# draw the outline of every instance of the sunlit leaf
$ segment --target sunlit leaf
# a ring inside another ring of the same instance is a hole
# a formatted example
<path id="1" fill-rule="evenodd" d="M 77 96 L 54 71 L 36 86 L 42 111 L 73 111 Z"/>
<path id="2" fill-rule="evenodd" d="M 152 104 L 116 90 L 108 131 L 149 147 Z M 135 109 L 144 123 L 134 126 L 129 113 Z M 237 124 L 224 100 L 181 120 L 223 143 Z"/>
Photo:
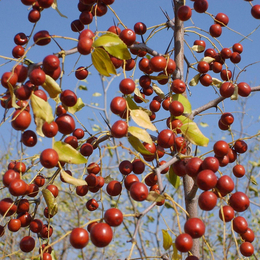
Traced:
<path id="1" fill-rule="evenodd" d="M 238 94 L 238 87 L 236 83 L 235 86 L 235 87 L 233 95 L 229 98 L 232 100 L 237 100 L 239 95 Z"/>
<path id="2" fill-rule="evenodd" d="M 165 176 L 169 179 L 168 180 L 172 185 L 175 189 L 179 189 L 178 188 L 180 185 L 180 178 L 179 176 L 174 173 L 176 172 L 174 172 L 172 167 L 170 167 L 169 173 Z"/>
<path id="3" fill-rule="evenodd" d="M 58 208 L 57 203 L 54 196 L 51 191 L 50 191 L 47 189 L 43 189 L 42 192 L 44 198 L 48 208 L 48 212 L 50 215 L 54 215 L 58 212 Z"/>
<path id="4" fill-rule="evenodd" d="M 88 90 L 86 86 L 82 85 L 81 84 L 78 88 L 79 90 L 83 90 L 87 91 Z"/>
<path id="5" fill-rule="evenodd" d="M 258 184 L 255 177 L 252 175 L 251 174 L 250 179 L 251 183 L 254 185 L 258 185 Z"/>
<path id="6" fill-rule="evenodd" d="M 223 83 L 224 82 L 216 78 L 214 78 L 212 76 L 212 85 L 217 87 L 220 88 Z"/>
<path id="7" fill-rule="evenodd" d="M 79 111 L 85 106 L 81 98 L 78 98 L 76 104 L 72 107 L 66 107 L 66 108 L 69 113 L 73 114 Z"/>
<path id="8" fill-rule="evenodd" d="M 78 151 L 75 149 L 70 145 L 61 141 L 56 141 L 53 146 L 53 149 L 58 153 L 60 162 L 61 161 L 63 161 L 68 163 L 77 164 L 87 163 L 88 160 Z"/>
<path id="9" fill-rule="evenodd" d="M 102 96 L 102 94 L 97 92 L 96 92 L 92 94 L 93 97 L 97 97 Z"/>
<path id="10" fill-rule="evenodd" d="M 194 76 L 189 83 L 190 86 L 196 86 L 198 84 L 200 76 L 200 74 L 198 74 Z"/>
<path id="11" fill-rule="evenodd" d="M 131 126 L 129 127 L 128 128 L 128 133 L 132 134 L 132 135 L 141 140 L 144 142 L 151 144 L 153 144 L 153 142 L 151 138 L 151 137 L 147 131 L 143 129 L 138 127 Z"/>
<path id="12" fill-rule="evenodd" d="M 8 81 L 8 88 L 11 98 L 11 103 L 13 108 L 19 108 L 19 107 L 16 103 L 16 95 L 14 93 L 14 89 L 11 83 Z"/>
<path id="13" fill-rule="evenodd" d="M 131 58 L 131 56 L 125 43 L 120 39 L 118 35 L 110 32 L 106 32 L 108 33 L 102 35 L 94 41 L 94 42 L 92 46 L 95 47 L 102 47 L 111 55 L 119 59 L 123 60 L 127 60 Z"/>
<path id="14" fill-rule="evenodd" d="M 166 251 L 167 250 L 172 246 L 172 242 L 173 242 L 171 237 L 167 230 L 162 229 L 163 241 L 163 247 Z"/>
<path id="15" fill-rule="evenodd" d="M 114 66 L 108 54 L 104 49 L 100 48 L 95 48 L 91 55 L 93 65 L 101 75 L 105 76 L 110 77 L 110 74 L 116 74 L 116 71 Z"/>
<path id="16" fill-rule="evenodd" d="M 161 194 L 158 194 L 158 193 L 154 191 L 150 191 L 146 199 L 147 201 L 154 202 L 161 202 L 165 200 L 165 196 Z"/>
<path id="17" fill-rule="evenodd" d="M 152 153 L 147 150 L 139 139 L 134 136 L 129 136 L 128 139 L 129 142 L 134 149 L 138 152 L 144 155 L 153 155 Z"/>
<path id="18" fill-rule="evenodd" d="M 204 122 L 200 122 L 200 125 L 203 127 L 208 127 L 209 125 L 208 124 Z"/>
<path id="19" fill-rule="evenodd" d="M 143 98 L 143 97 L 139 89 L 137 88 L 135 88 L 134 93 L 134 94 L 140 98 L 144 103 L 148 103 L 150 101 L 147 99 Z"/>
<path id="20" fill-rule="evenodd" d="M 156 131 L 157 130 L 155 126 L 154 126 L 150 120 L 150 119 L 147 113 L 140 109 L 134 109 L 133 111 L 132 109 L 130 113 L 131 117 L 136 124 L 144 128 L 148 129 L 152 131 Z"/>
<path id="21" fill-rule="evenodd" d="M 49 103 L 34 94 L 32 94 L 30 99 L 31 105 L 33 112 L 35 120 L 36 118 L 35 122 L 37 125 L 38 119 L 42 119 L 42 120 L 47 122 L 50 123 L 54 120 L 52 109 Z"/>
<path id="22" fill-rule="evenodd" d="M 60 173 L 61 175 L 61 176 L 66 183 L 71 184 L 75 186 L 80 186 L 87 185 L 87 182 L 85 180 L 79 179 L 76 178 L 70 175 L 65 171 L 62 168 Z"/>
<path id="23" fill-rule="evenodd" d="M 153 82 L 152 87 L 153 89 L 156 94 L 163 99 L 165 99 L 165 95 L 161 89 L 154 83 Z"/>
<path id="24" fill-rule="evenodd" d="M 182 116 L 178 117 L 177 118 L 181 120 L 183 124 L 180 129 L 181 129 L 182 134 L 192 143 L 199 146 L 207 146 L 209 141 L 209 139 L 202 134 L 196 123 L 186 117 Z"/>
<path id="25" fill-rule="evenodd" d="M 205 57 L 204 57 L 200 60 L 202 61 L 206 61 L 204 62 L 210 63 L 214 61 L 216 59 L 208 56 Z"/>
<path id="26" fill-rule="evenodd" d="M 160 74 L 162 75 L 155 76 L 149 75 L 150 79 L 156 80 L 160 80 L 167 79 L 170 77 L 164 74 Z"/>
<path id="27" fill-rule="evenodd" d="M 68 18 L 68 17 L 64 15 L 59 11 L 58 7 L 57 0 L 54 0 L 54 1 L 51 7 L 56 10 L 61 17 Z"/>
<path id="28" fill-rule="evenodd" d="M 201 52 L 204 51 L 205 47 L 204 49 L 204 46 L 198 45 L 194 45 L 190 48 L 193 48 L 191 49 L 197 52 Z"/>
<path id="29" fill-rule="evenodd" d="M 176 94 L 172 95 L 172 100 L 176 100 L 180 102 L 184 107 L 184 113 L 190 114 L 192 111 L 191 105 L 188 99 L 181 94 Z"/>
<path id="30" fill-rule="evenodd" d="M 95 123 L 92 127 L 92 130 L 95 132 L 101 131 L 102 130 L 100 126 L 96 124 Z"/>
<path id="31" fill-rule="evenodd" d="M 57 98 L 60 93 L 62 92 L 61 89 L 59 85 L 53 78 L 46 74 L 46 78 L 44 83 L 42 85 L 43 88 L 48 92 L 49 96 L 53 99 Z"/>

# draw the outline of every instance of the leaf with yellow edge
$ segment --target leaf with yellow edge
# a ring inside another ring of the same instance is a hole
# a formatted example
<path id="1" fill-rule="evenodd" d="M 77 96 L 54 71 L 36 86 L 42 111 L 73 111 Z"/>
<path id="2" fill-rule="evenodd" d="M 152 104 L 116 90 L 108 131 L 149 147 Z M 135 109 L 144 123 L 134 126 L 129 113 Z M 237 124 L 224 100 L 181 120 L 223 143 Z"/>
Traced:
<path id="1" fill-rule="evenodd" d="M 128 49 L 125 43 L 120 39 L 118 35 L 110 32 L 107 32 L 95 40 L 92 46 L 95 48 L 98 47 L 102 47 L 111 55 L 119 59 L 123 60 L 127 60 L 131 58 L 131 54 L 130 54 Z"/>
<path id="2" fill-rule="evenodd" d="M 64 15 L 59 11 L 57 1 L 58 0 L 54 0 L 54 1 L 51 7 L 58 12 L 58 13 L 61 17 L 68 18 L 68 17 Z"/>
<path id="3" fill-rule="evenodd" d="M 129 136 L 128 139 L 129 142 L 134 149 L 138 152 L 144 155 L 153 155 L 152 153 L 147 150 L 139 139 L 134 136 Z"/>
<path id="4" fill-rule="evenodd" d="M 100 48 L 95 48 L 91 55 L 93 65 L 101 75 L 109 77 L 112 76 L 109 74 L 116 74 L 116 71 L 114 66 L 108 54 L 104 49 Z"/>
<path id="5" fill-rule="evenodd" d="M 174 242 L 172 245 L 173 249 L 172 260 L 181 260 L 182 258 L 182 257 L 178 252 L 177 248 L 176 247 Z"/>
<path id="6" fill-rule="evenodd" d="M 165 95 L 163 91 L 154 83 L 153 82 L 152 87 L 153 89 L 157 95 L 163 99 L 165 99 Z"/>
<path id="7" fill-rule="evenodd" d="M 150 101 L 148 99 L 144 99 L 139 89 L 137 88 L 135 88 L 134 93 L 134 94 L 140 98 L 144 103 L 148 103 Z"/>
<path id="8" fill-rule="evenodd" d="M 128 128 L 128 133 L 132 134 L 132 135 L 141 140 L 144 142 L 151 144 L 153 144 L 153 142 L 151 138 L 151 137 L 147 131 L 143 129 L 138 127 L 131 126 L 129 127 Z"/>
<path id="9" fill-rule="evenodd" d="M 171 166 L 168 174 L 166 174 L 166 176 L 168 180 L 172 185 L 175 189 L 179 189 L 178 188 L 180 185 L 180 177 L 177 175 L 175 173 L 172 167 Z"/>
<path id="10" fill-rule="evenodd" d="M 44 83 L 42 85 L 43 88 L 48 92 L 49 96 L 53 99 L 57 98 L 60 93 L 62 92 L 61 89 L 59 85 L 53 78 L 46 74 L 46 78 Z"/>
<path id="11" fill-rule="evenodd" d="M 32 94 L 30 99 L 32 110 L 33 110 L 34 118 L 41 119 L 47 122 L 47 123 L 51 123 L 54 119 L 52 111 L 52 109 L 49 103 L 34 94 Z"/>
<path id="12" fill-rule="evenodd" d="M 154 191 L 150 191 L 146 199 L 147 201 L 154 202 L 161 202 L 165 200 L 165 196 L 161 194 L 158 194 L 158 193 Z"/>
<path id="13" fill-rule="evenodd" d="M 190 86 L 196 86 L 198 84 L 200 76 L 200 74 L 198 74 L 194 76 L 189 83 Z"/>
<path id="14" fill-rule="evenodd" d="M 45 136 L 42 131 L 42 127 L 45 122 L 43 119 L 39 118 L 34 118 L 34 119 L 36 126 L 36 131 L 39 136 L 45 137 Z"/>
<path id="15" fill-rule="evenodd" d="M 217 87 L 220 88 L 223 83 L 224 82 L 216 78 L 212 78 L 212 85 Z"/>
<path id="16" fill-rule="evenodd" d="M 205 57 L 204 57 L 200 60 L 202 61 L 206 61 L 204 62 L 210 63 L 214 61 L 216 59 L 208 56 Z"/>
<path id="17" fill-rule="evenodd" d="M 75 186 L 80 186 L 87 185 L 87 182 L 85 180 L 79 179 L 76 178 L 70 175 L 65 171 L 62 168 L 60 173 L 61 175 L 61 176 L 66 183 L 71 184 Z"/>
<path id="18" fill-rule="evenodd" d="M 193 51 L 198 52 L 200 52 L 204 51 L 205 47 L 204 49 L 204 46 L 198 45 L 194 45 L 191 47 Z"/>
<path id="19" fill-rule="evenodd" d="M 179 101 L 184 107 L 184 113 L 189 114 L 193 111 L 192 110 L 191 105 L 189 101 L 186 97 L 181 94 L 175 94 L 173 95 L 172 96 L 172 100 Z"/>
<path id="20" fill-rule="evenodd" d="M 130 110 L 138 109 L 138 107 L 131 97 L 129 96 L 126 97 L 127 104 Z M 136 87 L 135 89 L 137 89 Z"/>
<path id="21" fill-rule="evenodd" d="M 176 117 L 181 120 L 183 124 L 180 129 L 181 129 L 182 134 L 192 143 L 199 146 L 203 146 L 205 147 L 208 145 L 209 139 L 203 135 L 199 128 L 198 128 L 197 124 L 190 119 L 184 116 L 182 116 Z"/>
<path id="22" fill-rule="evenodd" d="M 75 149 L 70 145 L 61 141 L 56 141 L 53 145 L 53 149 L 57 152 L 59 156 L 59 160 L 65 162 L 74 164 L 78 164 L 87 163 L 88 160 L 78 151 Z"/>
<path id="23" fill-rule="evenodd" d="M 157 130 L 155 126 L 154 126 L 150 120 L 150 119 L 147 113 L 144 111 L 140 109 L 133 109 L 135 110 L 131 110 L 130 113 L 131 117 L 136 124 L 144 128 L 148 129 L 152 131 L 156 131 Z"/>
<path id="24" fill-rule="evenodd" d="M 58 212 L 58 208 L 57 203 L 54 196 L 51 191 L 50 191 L 47 189 L 43 189 L 42 192 L 44 198 L 48 208 L 48 212 L 50 215 L 54 215 Z"/>
<path id="25" fill-rule="evenodd" d="M 167 250 L 172 246 L 172 242 L 173 242 L 171 237 L 167 230 L 162 229 L 163 241 L 163 247 L 166 251 Z"/>
<path id="26" fill-rule="evenodd" d="M 73 114 L 79 111 L 85 106 L 84 103 L 81 98 L 78 98 L 76 104 L 72 107 L 67 107 L 67 111 L 71 113 L 72 114 Z"/>

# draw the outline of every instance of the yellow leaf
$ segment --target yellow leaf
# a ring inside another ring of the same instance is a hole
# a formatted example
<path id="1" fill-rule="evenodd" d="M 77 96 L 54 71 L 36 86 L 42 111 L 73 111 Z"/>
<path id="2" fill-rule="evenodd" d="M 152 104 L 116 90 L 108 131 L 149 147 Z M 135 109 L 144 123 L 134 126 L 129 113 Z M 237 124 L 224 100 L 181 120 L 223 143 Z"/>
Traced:
<path id="1" fill-rule="evenodd" d="M 162 229 L 163 241 L 163 247 L 166 251 L 167 250 L 172 246 L 172 239 L 167 230 Z"/>
<path id="2" fill-rule="evenodd" d="M 62 92 L 60 87 L 59 85 L 53 78 L 46 74 L 46 78 L 44 83 L 42 85 L 43 88 L 47 91 L 49 95 L 52 99 L 56 99 L 61 92 Z"/>
<path id="3" fill-rule="evenodd" d="M 198 84 L 200 76 L 200 74 L 198 74 L 194 76 L 189 83 L 190 86 L 196 86 Z"/>
<path id="4" fill-rule="evenodd" d="M 194 45 L 190 48 L 193 48 L 191 49 L 197 52 L 201 52 L 204 51 L 205 47 L 204 49 L 204 46 L 198 45 Z"/>
<path id="5" fill-rule="evenodd" d="M 53 196 L 52 192 L 51 192 L 47 189 L 43 189 L 42 192 L 44 198 L 48 208 L 48 213 L 51 215 L 55 215 L 57 213 L 58 209 L 57 203 L 54 196 Z"/>
<path id="6" fill-rule="evenodd" d="M 135 150 L 143 155 L 153 155 L 152 153 L 147 150 L 139 139 L 134 136 L 129 136 L 128 139 L 129 142 Z"/>
<path id="7" fill-rule="evenodd" d="M 138 127 L 131 126 L 129 127 L 128 128 L 128 133 L 132 134 L 132 135 L 141 140 L 144 142 L 151 144 L 153 144 L 153 142 L 151 138 L 151 137 L 147 131 L 143 129 Z"/>
<path id="8" fill-rule="evenodd" d="M 205 57 L 204 57 L 200 60 L 202 61 L 206 61 L 204 62 L 210 63 L 214 61 L 216 59 L 208 56 Z"/>
<path id="9" fill-rule="evenodd" d="M 110 77 L 110 74 L 116 74 L 116 71 L 114 66 L 108 54 L 104 49 L 100 48 L 95 48 L 91 56 L 93 65 L 101 75 L 105 76 Z"/>
<path id="10" fill-rule="evenodd" d="M 150 119 L 147 113 L 140 109 L 135 109 L 130 111 L 131 113 L 130 112 L 131 117 L 136 124 L 144 128 L 148 129 L 152 131 L 156 131 L 157 130 L 155 126 L 154 126 L 150 120 Z"/>
<path id="11" fill-rule="evenodd" d="M 64 15 L 59 11 L 58 7 L 57 0 L 54 0 L 54 1 L 51 7 L 56 10 L 61 17 L 68 18 L 68 17 Z"/>
<path id="12" fill-rule="evenodd" d="M 164 200 L 165 200 L 165 196 L 161 194 L 158 194 L 158 193 L 154 191 L 150 191 L 146 199 L 147 201 L 154 202 L 160 202 Z"/>
<path id="13" fill-rule="evenodd" d="M 79 98 L 78 97 L 77 102 L 73 107 L 67 107 L 67 108 L 66 110 L 72 114 L 74 114 L 79 111 L 85 106 L 81 98 Z"/>
<path id="14" fill-rule="evenodd" d="M 38 121 L 37 120 L 41 119 L 45 122 L 51 123 L 54 119 L 52 111 L 52 109 L 49 103 L 34 94 L 32 94 L 30 100 L 36 124 L 37 124 Z"/>
<path id="15" fill-rule="evenodd" d="M 216 87 L 220 88 L 223 83 L 224 82 L 216 78 L 212 78 L 212 85 L 216 86 Z"/>
<path id="16" fill-rule="evenodd" d="M 153 82 L 152 87 L 153 89 L 157 95 L 163 99 L 165 99 L 165 95 L 163 91 L 154 83 Z"/>
<path id="17" fill-rule="evenodd" d="M 75 149 L 70 145 L 61 141 L 56 141 L 53 146 L 53 149 L 58 153 L 60 161 L 63 161 L 68 163 L 77 164 L 87 163 L 88 160 L 78 151 Z"/>
<path id="18" fill-rule="evenodd" d="M 60 171 L 61 176 L 64 180 L 66 183 L 71 184 L 75 186 L 80 186 L 87 185 L 87 182 L 84 180 L 75 178 L 72 176 L 68 174 L 68 173 L 61 169 L 61 173 Z"/>

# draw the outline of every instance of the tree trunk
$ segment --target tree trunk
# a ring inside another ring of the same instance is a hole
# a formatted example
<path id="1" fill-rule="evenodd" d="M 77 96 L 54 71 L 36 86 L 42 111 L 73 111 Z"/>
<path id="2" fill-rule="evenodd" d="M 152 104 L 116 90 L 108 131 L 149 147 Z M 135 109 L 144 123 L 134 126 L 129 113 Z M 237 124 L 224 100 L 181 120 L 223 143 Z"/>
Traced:
<path id="1" fill-rule="evenodd" d="M 174 30 L 175 55 L 176 69 L 177 67 L 176 77 L 184 81 L 184 33 L 183 22 L 179 20 L 177 15 L 177 11 L 180 6 L 184 4 L 184 0 L 175 0 L 175 32 Z M 197 217 L 197 202 L 196 193 L 197 189 L 196 184 L 194 187 L 194 181 L 190 176 L 186 175 L 183 179 L 184 189 L 185 203 L 186 209 L 190 217 Z M 193 239 L 193 245 L 191 253 L 199 258 L 200 257 L 199 248 L 199 239 Z M 187 97 L 186 91 L 184 94 Z M 187 150 L 190 151 L 190 149 Z"/>

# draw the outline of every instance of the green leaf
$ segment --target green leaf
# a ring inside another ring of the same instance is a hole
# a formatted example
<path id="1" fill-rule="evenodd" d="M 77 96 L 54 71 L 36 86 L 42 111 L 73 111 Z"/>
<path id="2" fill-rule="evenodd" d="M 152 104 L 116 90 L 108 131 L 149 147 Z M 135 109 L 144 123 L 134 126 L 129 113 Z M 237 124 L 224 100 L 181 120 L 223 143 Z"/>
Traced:
<path id="1" fill-rule="evenodd" d="M 138 107 L 131 97 L 129 96 L 127 96 L 126 99 L 128 106 L 130 110 L 138 109 Z"/>
<path id="2" fill-rule="evenodd" d="M 87 163 L 88 160 L 78 151 L 75 149 L 70 145 L 61 141 L 56 141 L 53 146 L 53 149 L 58 153 L 60 162 L 61 161 L 63 161 L 68 163 L 77 164 Z"/>
<path id="3" fill-rule="evenodd" d="M 42 192 L 44 198 L 48 208 L 48 212 L 50 215 L 54 215 L 57 214 L 58 210 L 58 208 L 57 203 L 53 194 L 47 189 L 43 189 Z"/>
<path id="4" fill-rule="evenodd" d="M 199 146 L 204 146 L 206 147 L 208 145 L 209 139 L 202 134 L 196 123 L 184 116 L 183 116 L 176 117 L 181 120 L 183 124 L 181 127 L 181 131 L 184 136 L 192 143 Z"/>
<path id="5" fill-rule="evenodd" d="M 165 99 L 165 95 L 163 91 L 154 83 L 153 82 L 152 87 L 153 89 L 156 94 L 163 99 Z"/>
<path id="6" fill-rule="evenodd" d="M 153 144 L 153 142 L 151 138 L 151 137 L 147 131 L 143 129 L 138 127 L 131 126 L 129 127 L 128 128 L 128 133 L 132 134 L 132 135 L 141 140 L 144 142 L 151 144 Z"/>
<path id="7" fill-rule="evenodd" d="M 197 52 L 201 52 L 204 51 L 205 47 L 204 49 L 204 46 L 198 45 L 194 45 L 190 48 L 193 48 L 191 49 Z"/>
<path id="8" fill-rule="evenodd" d="M 71 184 L 75 186 L 80 186 L 87 185 L 87 182 L 85 180 L 79 179 L 76 178 L 70 175 L 65 171 L 62 168 L 60 173 L 61 175 L 61 176 L 64 180 L 66 183 Z"/>
<path id="9" fill-rule="evenodd" d="M 181 260 L 182 258 L 182 257 L 179 253 L 178 255 L 178 251 L 175 245 L 175 243 L 172 244 L 173 248 L 172 260 Z"/>
<path id="10" fill-rule="evenodd" d="M 158 194 L 158 193 L 154 191 L 150 191 L 146 199 L 147 201 L 154 202 L 160 202 L 164 200 L 165 200 L 165 196 L 161 194 Z"/>
<path id="11" fill-rule="evenodd" d="M 79 111 L 85 106 L 81 98 L 78 98 L 76 104 L 72 107 L 66 107 L 67 111 L 71 113 L 72 114 L 74 114 Z"/>
<path id="12" fill-rule="evenodd" d="M 190 103 L 188 99 L 181 94 L 175 94 L 173 95 L 172 96 L 172 100 L 175 100 L 181 102 L 184 107 L 184 113 L 189 114 L 192 112 L 191 104 Z"/>
<path id="13" fill-rule="evenodd" d="M 148 129 L 152 131 L 156 131 L 157 130 L 155 126 L 151 123 L 150 119 L 147 113 L 140 109 L 135 109 L 130 111 L 131 113 L 130 112 L 131 117 L 136 124 L 144 128 Z"/>
<path id="14" fill-rule="evenodd" d="M 110 77 L 110 74 L 116 74 L 116 71 L 114 66 L 108 54 L 104 49 L 100 48 L 95 48 L 91 55 L 93 65 L 101 75 L 105 76 Z"/>
<path id="15" fill-rule="evenodd" d="M 56 10 L 61 17 L 68 18 L 68 17 L 64 15 L 59 11 L 58 7 L 57 0 L 54 0 L 54 1 L 51 7 Z"/>
<path id="16" fill-rule="evenodd" d="M 189 83 L 190 86 L 196 86 L 198 84 L 200 76 L 200 72 L 199 74 L 195 75 L 191 80 Z"/>
<path id="17" fill-rule="evenodd" d="M 172 246 L 172 242 L 173 242 L 171 237 L 167 230 L 162 229 L 163 241 L 163 247 L 166 251 L 167 250 Z"/>
<path id="18" fill-rule="evenodd" d="M 52 111 L 52 109 L 49 103 L 34 94 L 32 94 L 30 99 L 31 105 L 33 111 L 35 123 L 39 132 L 41 132 L 41 126 L 42 126 L 44 122 L 51 123 L 54 119 Z"/>
<path id="19" fill-rule="evenodd" d="M 255 177 L 252 175 L 250 177 L 250 182 L 254 185 L 258 185 L 258 184 Z"/>
<path id="20" fill-rule="evenodd" d="M 180 185 L 180 178 L 179 176 L 174 173 L 176 172 L 174 172 L 172 167 L 170 167 L 169 173 L 165 176 L 169 179 L 168 180 L 172 185 L 175 189 L 179 189 L 178 188 Z"/>
<path id="21" fill-rule="evenodd" d="M 113 33 L 107 32 L 107 33 L 102 35 L 94 41 L 94 42 L 92 46 L 96 48 L 97 47 L 102 47 L 111 55 L 119 59 L 123 60 L 127 60 L 131 58 L 131 56 L 125 43 L 120 39 L 118 35 Z"/>
<path id="22" fill-rule="evenodd" d="M 44 83 L 42 85 L 43 88 L 48 92 L 49 96 L 53 99 L 57 98 L 60 93 L 62 92 L 61 89 L 59 85 L 53 78 L 46 74 L 46 78 Z"/>
<path id="23" fill-rule="evenodd" d="M 82 85 L 81 84 L 78 88 L 79 90 L 83 90 L 87 91 L 88 90 L 86 86 Z"/>
<path id="24" fill-rule="evenodd" d="M 152 153 L 147 150 L 139 139 L 133 136 L 129 136 L 128 139 L 129 142 L 135 150 L 143 155 L 153 155 Z"/>
<path id="25" fill-rule="evenodd" d="M 258 193 L 259 195 L 258 190 L 256 187 L 249 186 L 249 191 L 255 192 L 254 193 L 255 197 L 258 197 Z"/>

